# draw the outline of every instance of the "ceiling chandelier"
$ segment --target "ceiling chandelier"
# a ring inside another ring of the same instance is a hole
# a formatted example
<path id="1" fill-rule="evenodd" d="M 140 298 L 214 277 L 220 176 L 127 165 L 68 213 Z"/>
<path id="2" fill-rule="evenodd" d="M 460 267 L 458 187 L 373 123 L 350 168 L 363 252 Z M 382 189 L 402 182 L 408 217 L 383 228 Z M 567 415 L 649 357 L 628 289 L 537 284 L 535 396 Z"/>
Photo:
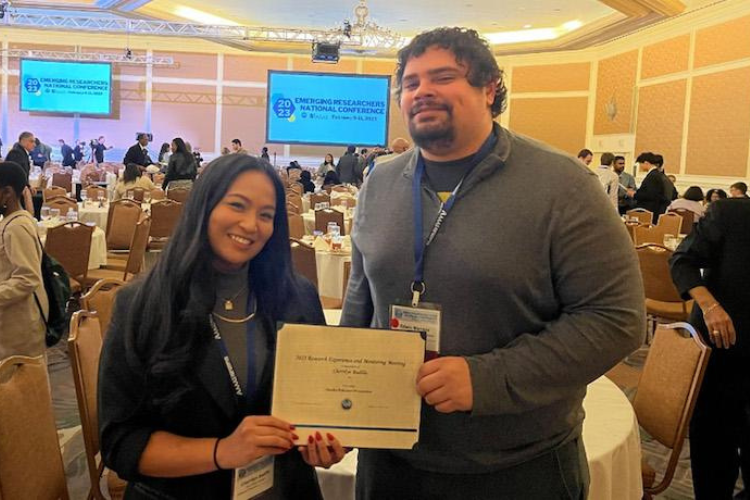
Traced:
<path id="1" fill-rule="evenodd" d="M 343 47 L 353 50 L 383 49 L 388 50 L 398 49 L 406 45 L 408 39 L 368 19 L 370 11 L 365 0 L 359 0 L 359 4 L 354 8 L 355 21 L 345 20 L 342 26 L 328 30 L 323 38 L 326 41 L 339 41 Z"/>

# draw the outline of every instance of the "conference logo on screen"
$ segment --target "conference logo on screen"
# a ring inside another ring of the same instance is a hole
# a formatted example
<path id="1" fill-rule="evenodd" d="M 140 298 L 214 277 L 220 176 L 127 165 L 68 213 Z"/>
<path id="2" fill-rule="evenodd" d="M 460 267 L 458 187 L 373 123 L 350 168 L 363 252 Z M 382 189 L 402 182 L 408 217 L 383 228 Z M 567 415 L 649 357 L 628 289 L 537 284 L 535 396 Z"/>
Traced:
<path id="1" fill-rule="evenodd" d="M 29 77 L 24 80 L 24 87 L 27 92 L 38 96 L 41 95 L 41 84 L 38 78 Z"/>
<path id="2" fill-rule="evenodd" d="M 273 110 L 276 115 L 278 119 L 286 119 L 290 122 L 294 122 L 296 119 L 294 112 L 295 112 L 295 107 L 292 98 L 287 98 L 282 95 L 278 95 L 273 97 Z"/>

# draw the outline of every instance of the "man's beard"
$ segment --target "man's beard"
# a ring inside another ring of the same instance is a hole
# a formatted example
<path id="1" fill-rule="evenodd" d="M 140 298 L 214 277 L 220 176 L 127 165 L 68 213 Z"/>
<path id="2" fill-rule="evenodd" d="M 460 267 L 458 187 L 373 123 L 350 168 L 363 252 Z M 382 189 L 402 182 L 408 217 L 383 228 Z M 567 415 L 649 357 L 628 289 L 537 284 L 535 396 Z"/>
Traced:
<path id="1" fill-rule="evenodd" d="M 428 151 L 449 149 L 453 145 L 455 138 L 455 129 L 453 125 L 452 107 L 443 104 L 428 102 L 417 104 L 412 107 L 408 124 L 409 132 L 415 143 L 419 147 Z M 422 108 L 441 109 L 447 114 L 446 119 L 433 122 L 425 123 L 419 128 L 414 121 L 414 117 Z"/>

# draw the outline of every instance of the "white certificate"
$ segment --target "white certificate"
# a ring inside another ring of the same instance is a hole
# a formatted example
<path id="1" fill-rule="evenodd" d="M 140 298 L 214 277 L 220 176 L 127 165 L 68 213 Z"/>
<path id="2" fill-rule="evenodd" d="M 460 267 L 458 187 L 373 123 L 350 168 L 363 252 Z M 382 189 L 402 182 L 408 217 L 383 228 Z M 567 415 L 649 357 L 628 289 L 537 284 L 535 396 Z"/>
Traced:
<path id="1" fill-rule="evenodd" d="M 416 390 L 417 373 L 424 361 L 425 341 L 419 333 L 384 330 L 285 324 L 278 327 L 272 409 L 273 415 L 295 425 L 299 441 L 295 444 L 307 444 L 308 435 L 332 433 L 345 447 L 399 449 L 411 449 L 419 438 L 421 399 Z"/>

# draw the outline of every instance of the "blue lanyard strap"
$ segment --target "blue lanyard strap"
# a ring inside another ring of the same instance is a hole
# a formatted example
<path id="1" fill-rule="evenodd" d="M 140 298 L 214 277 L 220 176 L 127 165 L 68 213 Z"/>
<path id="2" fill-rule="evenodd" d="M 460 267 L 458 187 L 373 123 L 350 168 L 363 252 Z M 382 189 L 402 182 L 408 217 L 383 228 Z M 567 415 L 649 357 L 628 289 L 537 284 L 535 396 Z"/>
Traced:
<path id="1" fill-rule="evenodd" d="M 426 250 L 433 242 L 445 220 L 455 204 L 458 193 L 468 175 L 495 147 L 497 139 L 494 133 L 490 133 L 480 149 L 474 155 L 469 169 L 459 182 L 445 202 L 441 204 L 437 217 L 427 238 L 424 239 L 422 195 L 421 195 L 423 178 L 425 173 L 425 163 L 420 151 L 418 154 L 415 172 L 413 179 L 414 244 L 414 252 L 415 270 L 411 290 L 413 297 L 412 302 L 415 308 L 419 301 L 419 297 L 426 292 L 426 286 L 424 280 L 424 262 Z"/>
<path id="2" fill-rule="evenodd" d="M 246 341 L 247 369 L 246 386 L 247 396 L 246 400 L 250 401 L 255 391 L 255 364 L 256 362 L 254 352 L 255 330 L 255 323 L 254 319 L 250 319 L 247 324 Z M 227 349 L 226 345 L 214 320 L 213 316 L 209 315 L 209 319 L 213 334 L 221 352 L 223 360 L 231 381 L 233 388 L 238 399 L 245 397 L 245 391 L 243 391 Z"/>

